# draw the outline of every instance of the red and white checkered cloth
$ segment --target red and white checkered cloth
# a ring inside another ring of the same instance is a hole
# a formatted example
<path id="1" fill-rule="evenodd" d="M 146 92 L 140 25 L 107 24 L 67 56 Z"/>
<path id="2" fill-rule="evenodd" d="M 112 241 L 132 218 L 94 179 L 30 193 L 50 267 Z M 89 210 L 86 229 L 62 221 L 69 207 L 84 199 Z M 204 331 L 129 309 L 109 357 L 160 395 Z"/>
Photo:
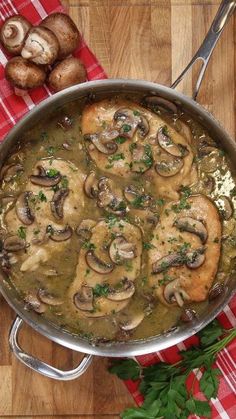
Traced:
<path id="1" fill-rule="evenodd" d="M 20 118 L 42 100 L 51 95 L 47 85 L 33 90 L 23 97 L 19 97 L 15 95 L 12 89 L 4 77 L 4 67 L 7 61 L 8 56 L 7 52 L 0 49 L 0 140 L 2 140 L 7 133 L 15 124 Z M 212 400 L 213 419 L 236 419 L 236 339 L 230 345 L 219 354 L 217 361 L 217 366 L 222 372 L 218 397 L 217 399 Z M 65 11 L 58 0 L 0 0 L 0 25 L 8 17 L 14 14 L 19 13 L 23 15 L 34 24 L 37 24 L 50 13 Z M 157 362 L 161 360 L 172 363 L 177 361 L 179 357 L 178 351 L 184 349 L 193 343 L 197 342 L 197 337 L 191 337 L 182 343 L 163 351 L 143 356 L 137 358 L 138 362 L 143 365 L 149 365 Z M 84 41 L 75 53 L 76 56 L 82 60 L 87 70 L 88 80 L 102 79 L 107 77 L 103 69 Z M 230 304 L 218 318 L 225 328 L 236 327 L 236 295 Z M 139 406 L 142 402 L 142 397 L 138 391 L 138 384 L 128 380 L 125 383 Z M 196 384 L 195 395 L 199 398 L 198 373 Z"/>
<path id="2" fill-rule="evenodd" d="M 10 55 L 0 48 L 0 140 L 2 140 L 7 133 L 24 114 L 34 107 L 34 105 L 38 103 L 52 94 L 46 85 L 33 90 L 23 97 L 14 95 L 14 91 L 4 77 L 4 67 Z M 20 13 L 26 17 L 32 24 L 36 25 L 49 14 L 53 12 L 64 12 L 64 9 L 58 0 L 0 0 L 0 26 L 6 18 L 14 14 Z M 75 56 L 81 59 L 85 66 L 87 71 L 87 76 L 88 80 L 102 79 L 107 77 L 103 69 L 98 62 L 94 55 L 83 40 L 79 47 L 75 52 Z"/>

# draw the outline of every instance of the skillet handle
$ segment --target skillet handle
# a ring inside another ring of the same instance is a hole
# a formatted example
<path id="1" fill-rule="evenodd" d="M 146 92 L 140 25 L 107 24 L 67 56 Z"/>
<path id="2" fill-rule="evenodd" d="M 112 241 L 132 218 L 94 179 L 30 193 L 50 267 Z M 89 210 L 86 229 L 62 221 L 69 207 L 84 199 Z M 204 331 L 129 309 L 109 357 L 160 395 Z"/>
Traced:
<path id="1" fill-rule="evenodd" d="M 216 44 L 224 28 L 230 17 L 233 13 L 235 9 L 236 5 L 236 0 L 223 0 L 214 19 L 210 28 L 203 42 L 198 50 L 192 59 L 187 66 L 176 80 L 171 87 L 174 88 L 181 82 L 185 75 L 193 66 L 198 60 L 202 60 L 202 64 L 195 87 L 193 93 L 193 99 L 196 99 L 201 84 L 210 58 Z"/>
<path id="2" fill-rule="evenodd" d="M 71 370 L 67 371 L 63 371 L 51 366 L 44 362 L 24 352 L 19 345 L 18 340 L 18 335 L 21 328 L 23 324 L 23 320 L 17 316 L 14 322 L 10 331 L 9 337 L 9 341 L 10 347 L 16 358 L 28 367 L 37 372 L 43 375 L 56 380 L 66 381 L 75 379 L 79 377 L 87 370 L 90 365 L 92 361 L 92 355 L 85 354 L 82 360 L 79 365 L 75 368 Z"/>

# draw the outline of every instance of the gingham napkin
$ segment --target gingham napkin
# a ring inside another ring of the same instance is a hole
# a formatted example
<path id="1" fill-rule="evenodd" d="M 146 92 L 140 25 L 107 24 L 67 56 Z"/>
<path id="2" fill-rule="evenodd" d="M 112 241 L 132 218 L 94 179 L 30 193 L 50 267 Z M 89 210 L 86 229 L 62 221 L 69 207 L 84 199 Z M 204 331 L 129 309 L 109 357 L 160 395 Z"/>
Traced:
<path id="1" fill-rule="evenodd" d="M 0 48 L 0 140 L 2 140 L 7 133 L 24 114 L 34 107 L 34 105 L 38 103 L 52 94 L 46 85 L 31 91 L 26 95 L 22 97 L 15 95 L 13 90 L 4 77 L 4 67 L 9 57 L 7 53 Z M 58 0 L 0 0 L 0 26 L 6 18 L 14 14 L 20 13 L 26 17 L 32 24 L 36 25 L 49 14 L 53 12 L 64 12 L 64 9 Z M 83 40 L 79 47 L 75 52 L 74 55 L 82 60 L 86 68 L 88 80 L 102 79 L 107 77 L 103 69 L 98 62 L 94 55 Z"/>
<path id="2" fill-rule="evenodd" d="M 8 56 L 4 51 L 0 49 L 0 140 L 2 140 L 7 133 L 24 114 L 34 107 L 34 105 L 52 94 L 46 85 L 45 86 L 35 89 L 28 94 L 22 97 L 16 96 L 4 77 L 4 67 L 7 61 Z M 218 397 L 212 401 L 213 411 L 212 419 L 236 419 L 236 339 L 229 346 L 220 353 L 217 359 L 217 366 L 222 372 Z M 65 11 L 58 0 L 0 0 L 0 25 L 8 17 L 14 14 L 20 13 L 30 20 L 33 24 L 37 24 L 51 12 Z M 177 351 L 182 350 L 196 342 L 196 337 L 193 337 L 178 345 L 163 351 L 143 356 L 137 357 L 137 361 L 143 365 L 149 365 L 161 361 L 173 363 L 177 361 L 179 356 Z M 88 80 L 102 79 L 107 77 L 103 69 L 84 41 L 74 55 L 82 60 L 87 70 Z M 236 327 L 236 295 L 231 302 L 220 315 L 218 318 L 225 328 Z M 128 380 L 125 383 L 138 405 L 142 404 L 142 397 L 137 389 L 138 384 Z M 199 388 L 196 384 L 195 395 L 199 398 Z M 196 382 L 200 379 L 199 373 Z"/>

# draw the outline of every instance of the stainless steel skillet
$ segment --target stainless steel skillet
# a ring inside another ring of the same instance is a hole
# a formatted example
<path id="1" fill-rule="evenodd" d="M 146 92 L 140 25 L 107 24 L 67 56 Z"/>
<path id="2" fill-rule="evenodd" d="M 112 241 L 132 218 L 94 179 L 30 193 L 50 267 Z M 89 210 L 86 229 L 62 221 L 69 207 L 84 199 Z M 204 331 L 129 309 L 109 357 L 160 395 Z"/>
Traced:
<path id="1" fill-rule="evenodd" d="M 89 366 L 92 360 L 92 355 L 116 357 L 125 356 L 131 357 L 135 355 L 145 354 L 167 348 L 183 340 L 197 332 L 210 322 L 226 305 L 236 290 L 236 275 L 232 273 L 227 284 L 224 295 L 209 304 L 206 311 L 190 325 L 182 325 L 161 335 L 148 339 L 121 343 L 101 344 L 94 346 L 84 339 L 63 330 L 33 312 L 25 311 L 23 303 L 13 287 L 8 282 L 6 276 L 1 272 L 0 290 L 9 304 L 18 315 L 11 329 L 9 340 L 11 348 L 17 358 L 27 366 L 44 375 L 59 380 L 69 380 L 79 377 Z M 52 96 L 38 105 L 11 130 L 3 144 L 0 151 L 0 163 L 2 164 L 20 137 L 29 129 L 35 125 L 41 120 L 66 104 L 76 100 L 81 103 L 86 102 L 87 98 L 93 96 L 97 100 L 117 94 L 124 94 L 131 97 L 135 96 L 141 99 L 146 96 L 156 95 L 176 104 L 189 114 L 195 120 L 199 122 L 208 130 L 210 134 L 226 151 L 231 158 L 232 168 L 236 171 L 236 145 L 216 119 L 194 100 L 182 94 L 173 89 L 197 60 L 202 60 L 203 64 L 194 91 L 195 100 L 197 95 L 206 67 L 215 45 L 228 19 L 236 8 L 236 1 L 224 0 L 202 45 L 189 64 L 171 88 L 140 80 L 110 80 L 90 82 L 69 88 Z M 61 371 L 45 363 L 26 353 L 18 345 L 18 335 L 24 320 L 32 327 L 51 340 L 76 351 L 85 353 L 83 360 L 76 368 L 70 371 Z"/>

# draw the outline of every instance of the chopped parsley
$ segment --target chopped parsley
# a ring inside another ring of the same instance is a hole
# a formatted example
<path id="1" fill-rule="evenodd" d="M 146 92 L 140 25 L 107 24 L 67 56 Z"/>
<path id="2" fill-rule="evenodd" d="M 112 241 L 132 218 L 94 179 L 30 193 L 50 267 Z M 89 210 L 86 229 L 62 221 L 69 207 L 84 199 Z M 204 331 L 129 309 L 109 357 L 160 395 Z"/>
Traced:
<path id="1" fill-rule="evenodd" d="M 118 218 L 113 214 L 110 213 L 106 215 L 106 217 L 105 221 L 108 225 L 109 228 L 111 228 L 118 222 Z"/>
<path id="2" fill-rule="evenodd" d="M 62 176 L 61 183 L 62 188 L 67 188 L 68 186 L 68 182 L 69 184 L 68 178 L 66 176 Z"/>
<path id="3" fill-rule="evenodd" d="M 140 116 L 140 112 L 138 110 L 134 110 L 133 112 L 134 116 Z"/>
<path id="4" fill-rule="evenodd" d="M 40 229 L 34 229 L 33 232 L 34 235 L 38 235 L 40 233 Z"/>
<path id="5" fill-rule="evenodd" d="M 47 202 L 47 198 L 45 194 L 40 190 L 38 194 L 38 199 L 42 202 Z"/>
<path id="6" fill-rule="evenodd" d="M 154 248 L 156 247 L 152 244 L 148 242 L 143 242 L 143 249 L 145 250 L 149 250 Z"/>
<path id="7" fill-rule="evenodd" d="M 131 272 L 133 269 L 133 265 L 131 261 L 126 261 L 125 264 L 125 269 L 127 272 Z"/>
<path id="8" fill-rule="evenodd" d="M 147 144 L 144 146 L 145 152 L 144 156 L 142 160 L 146 167 L 150 168 L 152 166 L 153 162 L 152 150 L 150 145 L 148 144 Z"/>
<path id="9" fill-rule="evenodd" d="M 96 248 L 95 244 L 90 242 L 91 241 L 87 240 L 83 243 L 82 247 L 83 249 L 90 250 L 95 250 Z"/>
<path id="10" fill-rule="evenodd" d="M 106 284 L 96 284 L 94 288 L 93 289 L 93 293 L 94 297 L 107 296 L 110 290 L 109 287 L 109 285 L 105 283 Z"/>
<path id="11" fill-rule="evenodd" d="M 118 144 L 124 144 L 122 143 L 126 142 L 127 138 L 121 136 L 117 136 L 119 137 L 115 138 L 115 142 Z"/>
<path id="12" fill-rule="evenodd" d="M 56 149 L 55 147 L 51 146 L 50 146 L 46 148 L 46 153 L 47 151 L 48 156 L 52 156 L 55 155 Z"/>
<path id="13" fill-rule="evenodd" d="M 123 153 L 118 153 L 113 155 L 108 157 L 108 161 L 111 163 L 115 161 L 122 160 L 126 159 L 125 158 Z"/>
<path id="14" fill-rule="evenodd" d="M 18 237 L 25 240 L 26 238 L 26 227 L 22 226 L 20 226 L 17 231 L 17 233 Z"/>
<path id="15" fill-rule="evenodd" d="M 130 132 L 132 128 L 131 125 L 127 124 L 123 124 L 122 127 L 123 132 Z"/>
<path id="16" fill-rule="evenodd" d="M 52 178 L 58 175 L 59 173 L 60 172 L 56 169 L 48 169 L 46 173 L 48 177 Z"/>

